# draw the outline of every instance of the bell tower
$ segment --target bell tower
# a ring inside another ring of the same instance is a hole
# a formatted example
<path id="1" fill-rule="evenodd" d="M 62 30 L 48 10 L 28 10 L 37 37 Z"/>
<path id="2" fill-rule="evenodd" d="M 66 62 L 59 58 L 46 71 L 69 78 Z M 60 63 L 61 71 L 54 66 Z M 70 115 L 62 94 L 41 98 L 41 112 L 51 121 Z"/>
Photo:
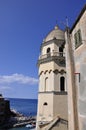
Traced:
<path id="1" fill-rule="evenodd" d="M 39 87 L 38 100 L 38 104 L 37 121 L 37 130 L 43 129 L 42 124 L 44 125 L 44 129 L 47 124 L 51 124 L 56 118 L 60 119 L 67 120 L 67 93 L 66 80 L 65 55 L 65 40 L 64 31 L 63 31 L 57 26 L 55 26 L 55 27 L 46 37 L 41 45 L 41 53 L 38 60 L 39 76 Z M 64 128 L 60 130 L 67 130 Z M 52 128 L 53 130 L 55 129 L 53 128 Z M 57 130 L 59 130 L 58 127 Z"/>

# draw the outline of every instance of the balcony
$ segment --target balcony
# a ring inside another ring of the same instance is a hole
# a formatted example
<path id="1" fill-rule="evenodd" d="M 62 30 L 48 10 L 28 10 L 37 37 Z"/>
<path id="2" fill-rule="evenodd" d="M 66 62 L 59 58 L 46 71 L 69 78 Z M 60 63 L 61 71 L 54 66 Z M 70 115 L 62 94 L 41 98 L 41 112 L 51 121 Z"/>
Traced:
<path id="1" fill-rule="evenodd" d="M 39 56 L 39 60 L 51 57 L 57 57 L 55 56 L 60 57 L 65 57 L 65 53 L 61 52 L 59 52 L 53 51 L 53 52 L 42 55 Z"/>
<path id="2" fill-rule="evenodd" d="M 53 51 L 52 52 L 42 55 L 40 55 L 38 61 L 38 65 L 39 65 L 46 62 L 54 61 L 58 64 L 64 66 L 65 66 L 65 53 L 61 52 Z"/>

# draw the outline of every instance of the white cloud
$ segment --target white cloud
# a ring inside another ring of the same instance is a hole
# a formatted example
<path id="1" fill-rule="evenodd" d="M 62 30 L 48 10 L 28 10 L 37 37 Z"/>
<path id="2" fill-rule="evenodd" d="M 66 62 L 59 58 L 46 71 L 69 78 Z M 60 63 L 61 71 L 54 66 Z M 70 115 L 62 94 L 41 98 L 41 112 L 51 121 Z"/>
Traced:
<path id="1" fill-rule="evenodd" d="M 26 76 L 25 75 L 16 73 L 16 74 L 9 75 L 5 75 L 1 76 L 0 74 L 0 84 L 4 84 L 9 83 L 7 84 L 16 83 L 24 84 L 33 85 L 38 83 L 38 79 L 32 77 Z"/>
<path id="2" fill-rule="evenodd" d="M 7 90 L 11 90 L 12 88 L 8 86 L 0 86 L 0 91 Z"/>

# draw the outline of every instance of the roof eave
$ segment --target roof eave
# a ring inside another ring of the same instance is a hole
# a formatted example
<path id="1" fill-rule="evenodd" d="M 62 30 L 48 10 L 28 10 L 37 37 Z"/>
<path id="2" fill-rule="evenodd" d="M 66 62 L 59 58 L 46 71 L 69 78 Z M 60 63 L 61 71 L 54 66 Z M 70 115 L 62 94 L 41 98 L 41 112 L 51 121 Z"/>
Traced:
<path id="1" fill-rule="evenodd" d="M 73 30 L 80 19 L 84 13 L 86 9 L 86 3 L 80 13 L 75 22 L 70 30 L 70 32 L 71 34 Z"/>

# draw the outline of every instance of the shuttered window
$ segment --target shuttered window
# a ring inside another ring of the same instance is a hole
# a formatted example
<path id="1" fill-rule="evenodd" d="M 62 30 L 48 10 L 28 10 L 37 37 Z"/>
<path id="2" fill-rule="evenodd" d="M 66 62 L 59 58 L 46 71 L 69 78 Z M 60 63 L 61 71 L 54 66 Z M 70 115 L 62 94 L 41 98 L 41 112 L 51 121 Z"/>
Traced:
<path id="1" fill-rule="evenodd" d="M 75 48 L 78 48 L 82 43 L 81 30 L 80 29 L 75 33 L 74 37 L 75 41 Z"/>

